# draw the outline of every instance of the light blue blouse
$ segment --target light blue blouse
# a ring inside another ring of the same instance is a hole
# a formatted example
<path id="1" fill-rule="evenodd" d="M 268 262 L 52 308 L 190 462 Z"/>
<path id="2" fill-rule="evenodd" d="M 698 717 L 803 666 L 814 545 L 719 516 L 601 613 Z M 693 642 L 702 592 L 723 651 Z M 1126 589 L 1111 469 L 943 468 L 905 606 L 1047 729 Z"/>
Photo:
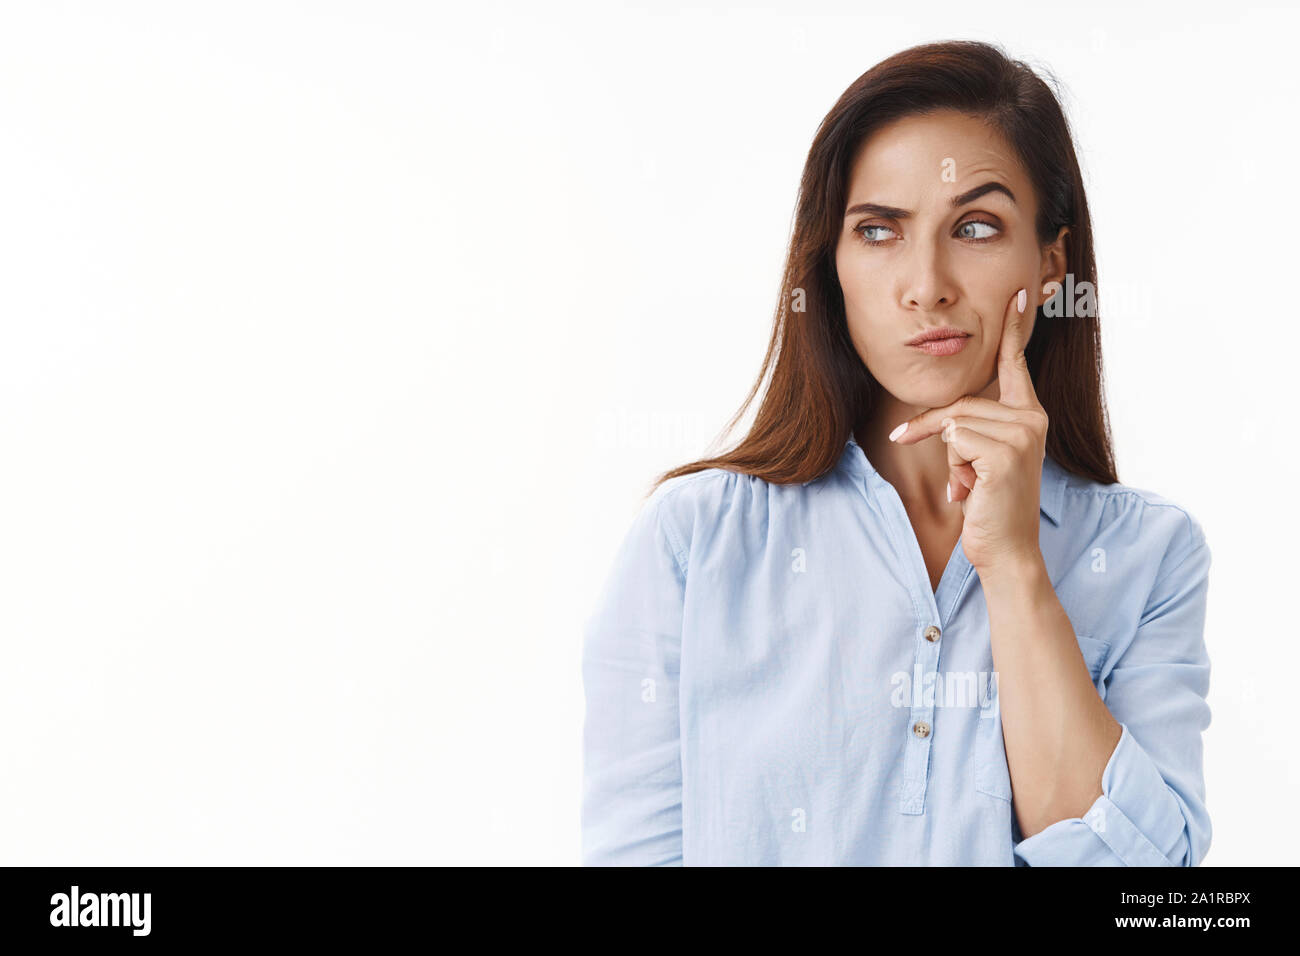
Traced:
<path id="1" fill-rule="evenodd" d="M 1212 838 L 1203 782 L 1202 731 L 1209 725 L 1209 661 L 1203 632 L 1211 555 L 1202 528 L 1185 509 L 1149 491 L 1080 479 L 1046 457 L 1041 480 L 1040 547 L 1057 594 L 1073 625 L 1082 658 L 1123 733 L 1100 780 L 1103 793 L 1082 816 L 1061 820 L 1025 840 L 1018 830 L 998 709 L 986 606 L 979 578 L 957 542 L 935 593 L 902 501 L 851 436 L 835 469 L 804 485 L 780 485 L 718 468 L 670 479 L 639 507 L 584 631 L 582 665 L 586 710 L 583 734 L 582 858 L 585 865 L 1200 865 Z"/>

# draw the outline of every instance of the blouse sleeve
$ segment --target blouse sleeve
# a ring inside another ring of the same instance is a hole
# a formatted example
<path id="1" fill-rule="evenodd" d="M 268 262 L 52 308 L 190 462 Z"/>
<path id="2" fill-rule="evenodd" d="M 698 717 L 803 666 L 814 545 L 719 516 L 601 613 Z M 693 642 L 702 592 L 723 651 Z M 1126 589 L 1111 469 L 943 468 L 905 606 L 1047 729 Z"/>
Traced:
<path id="1" fill-rule="evenodd" d="M 585 624 L 582 667 L 586 711 L 583 738 L 582 862 L 586 865 L 682 865 L 682 815 L 678 688 L 686 561 L 677 535 L 663 523 L 663 495 L 656 495 L 643 505 L 622 543 L 594 611 Z"/>
<path id="2" fill-rule="evenodd" d="M 1014 845 L 1015 854 L 1031 866 L 1199 866 L 1211 841 L 1211 825 L 1206 806 L 1203 767 L 1202 731 L 1210 724 L 1210 709 L 1207 702 L 1210 668 L 1204 633 L 1210 552 L 1201 528 L 1190 518 L 1192 544 L 1166 562 L 1147 602 L 1135 636 L 1106 679 L 1106 705 L 1123 730 L 1102 775 L 1102 793 L 1083 816 L 1061 820 Z"/>

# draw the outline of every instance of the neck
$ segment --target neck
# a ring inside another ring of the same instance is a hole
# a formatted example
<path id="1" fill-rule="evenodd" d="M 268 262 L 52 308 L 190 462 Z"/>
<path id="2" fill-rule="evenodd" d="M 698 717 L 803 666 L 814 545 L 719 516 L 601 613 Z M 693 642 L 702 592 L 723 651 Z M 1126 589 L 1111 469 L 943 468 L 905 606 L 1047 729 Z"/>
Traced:
<path id="1" fill-rule="evenodd" d="M 882 389 L 871 417 L 855 436 L 878 473 L 895 488 L 910 514 L 940 522 L 950 520 L 958 526 L 962 523 L 961 506 L 947 501 L 946 490 L 949 473 L 947 444 L 936 434 L 915 444 L 899 445 L 889 440 L 888 435 L 897 425 L 925 411 L 928 406 L 908 404 Z M 996 378 L 977 395 L 996 400 L 999 393 Z"/>

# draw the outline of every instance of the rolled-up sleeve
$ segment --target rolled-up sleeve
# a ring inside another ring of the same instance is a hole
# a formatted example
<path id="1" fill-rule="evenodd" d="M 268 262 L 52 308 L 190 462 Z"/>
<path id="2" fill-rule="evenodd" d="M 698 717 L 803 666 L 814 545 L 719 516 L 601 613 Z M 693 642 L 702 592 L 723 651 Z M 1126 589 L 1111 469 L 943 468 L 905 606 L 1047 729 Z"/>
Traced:
<path id="1" fill-rule="evenodd" d="M 1159 575 L 1138 626 L 1137 633 L 1105 680 L 1105 701 L 1123 732 L 1104 770 L 1101 783 L 1102 794 L 1082 816 L 1059 821 L 1014 845 L 1015 854 L 1031 866 L 1198 866 L 1204 858 L 1211 840 L 1211 825 L 1205 798 L 1202 733 L 1210 722 L 1208 695 L 1210 668 L 1204 630 L 1211 553 L 1200 527 L 1189 518 L 1191 547 L 1179 549 Z"/>
<path id="2" fill-rule="evenodd" d="M 595 609 L 585 623 L 582 664 L 585 705 L 583 747 L 582 860 L 584 865 L 682 865 L 682 791 L 678 699 L 678 684 L 686 565 L 678 534 L 664 523 L 662 489 L 639 510 L 618 552 Z"/>

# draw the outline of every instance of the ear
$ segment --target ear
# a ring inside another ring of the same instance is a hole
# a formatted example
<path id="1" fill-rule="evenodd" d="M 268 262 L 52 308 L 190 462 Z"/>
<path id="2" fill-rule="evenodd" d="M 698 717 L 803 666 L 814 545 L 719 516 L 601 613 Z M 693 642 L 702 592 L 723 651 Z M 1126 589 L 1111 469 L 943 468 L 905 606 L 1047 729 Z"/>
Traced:
<path id="1" fill-rule="evenodd" d="M 1053 281 L 1063 286 L 1068 266 L 1066 251 L 1066 239 L 1069 234 L 1069 228 L 1063 226 L 1059 231 L 1056 239 L 1042 247 L 1040 263 L 1040 274 L 1038 294 L 1044 300 L 1050 296 L 1043 288 Z"/>

